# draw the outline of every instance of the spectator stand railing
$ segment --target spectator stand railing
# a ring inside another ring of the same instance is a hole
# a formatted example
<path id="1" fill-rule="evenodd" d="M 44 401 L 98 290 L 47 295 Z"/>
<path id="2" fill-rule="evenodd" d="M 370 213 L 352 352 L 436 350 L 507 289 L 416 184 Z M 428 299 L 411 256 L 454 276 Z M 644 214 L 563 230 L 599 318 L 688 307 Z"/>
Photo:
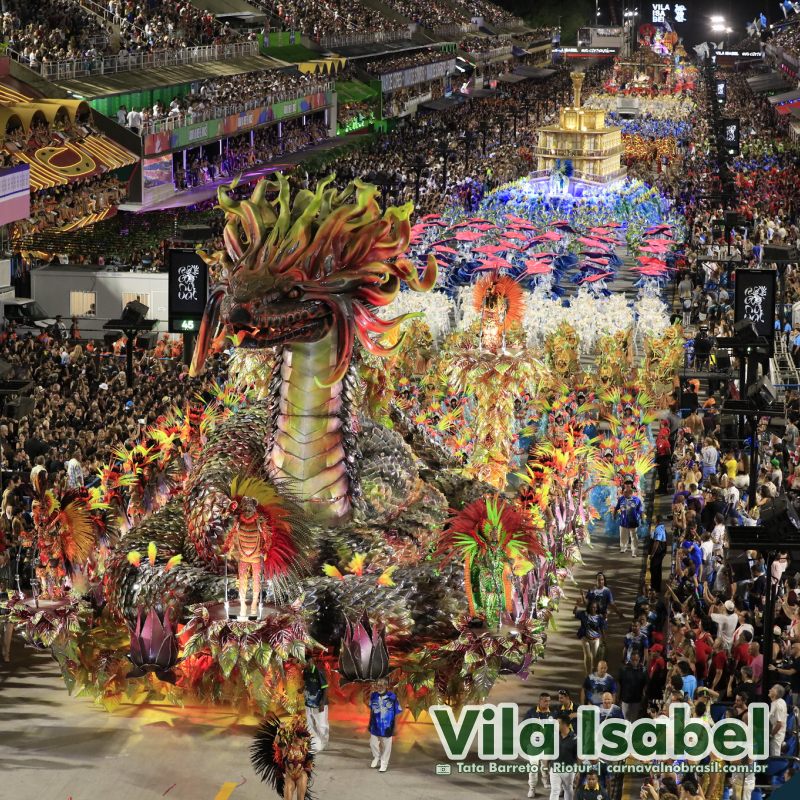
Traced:
<path id="1" fill-rule="evenodd" d="M 413 24 L 407 27 L 394 30 L 389 30 L 369 32 L 356 32 L 325 35 L 320 37 L 318 43 L 323 47 L 332 49 L 342 47 L 387 43 L 411 39 Z"/>
<path id="2" fill-rule="evenodd" d="M 112 13 L 104 6 L 94 0 L 79 0 L 81 6 L 113 25 L 119 26 L 120 22 L 120 17 Z"/>
<path id="3" fill-rule="evenodd" d="M 305 87 L 295 93 L 280 93 L 268 95 L 241 103 L 213 106 L 198 112 L 188 112 L 177 114 L 171 114 L 155 119 L 148 120 L 140 130 L 140 136 L 165 131 L 170 131 L 200 122 L 225 118 L 232 115 L 239 114 L 258 108 L 301 99 L 310 95 L 333 91 L 333 82 Z"/>
<path id="4" fill-rule="evenodd" d="M 514 47 L 510 45 L 495 48 L 485 51 L 465 51 L 470 61 L 477 63 L 483 63 L 500 59 L 511 55 Z"/>
<path id="5" fill-rule="evenodd" d="M 93 58 L 78 58 L 60 61 L 32 62 L 21 54 L 9 48 L 7 52 L 14 59 L 50 80 L 64 80 L 138 70 L 182 66 L 189 64 L 225 60 L 258 55 L 259 46 L 257 41 L 197 46 L 190 46 L 180 49 L 167 49 L 141 53 L 120 53 L 116 55 Z"/>
<path id="6" fill-rule="evenodd" d="M 428 83 L 437 79 L 443 78 L 455 71 L 455 58 L 448 59 L 405 69 L 381 74 L 380 76 L 382 93 L 386 93 L 402 88 L 416 85 L 422 83 Z"/>
<path id="7" fill-rule="evenodd" d="M 445 40 L 453 41 L 457 41 L 465 36 L 465 35 L 475 33 L 479 31 L 479 26 L 474 23 L 463 23 L 459 24 L 453 24 L 442 26 L 438 26 L 433 29 L 433 33 L 437 36 Z"/>
<path id="8" fill-rule="evenodd" d="M 787 334 L 776 332 L 774 356 L 770 363 L 772 368 L 774 364 L 774 374 L 770 376 L 774 386 L 778 394 L 779 400 L 784 401 L 786 388 L 800 388 L 800 372 L 788 349 Z"/>

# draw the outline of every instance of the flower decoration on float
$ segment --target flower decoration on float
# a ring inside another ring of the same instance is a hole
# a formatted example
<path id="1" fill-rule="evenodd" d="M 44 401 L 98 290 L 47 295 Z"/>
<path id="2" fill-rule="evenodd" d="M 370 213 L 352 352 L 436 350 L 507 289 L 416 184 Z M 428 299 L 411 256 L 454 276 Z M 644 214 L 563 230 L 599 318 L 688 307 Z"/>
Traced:
<path id="1" fill-rule="evenodd" d="M 129 659 L 134 667 L 126 677 L 131 678 L 139 678 L 153 672 L 158 679 L 170 683 L 176 683 L 174 669 L 178 662 L 178 646 L 168 609 L 149 608 L 143 620 L 142 608 L 138 611 L 135 624 L 129 626 L 131 639 Z"/>

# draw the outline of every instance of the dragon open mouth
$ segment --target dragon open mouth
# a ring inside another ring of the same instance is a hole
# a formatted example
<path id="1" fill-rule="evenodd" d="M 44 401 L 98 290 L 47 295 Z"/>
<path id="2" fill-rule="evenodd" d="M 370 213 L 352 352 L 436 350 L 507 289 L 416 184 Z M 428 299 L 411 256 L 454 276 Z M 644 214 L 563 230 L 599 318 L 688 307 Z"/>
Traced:
<path id="1" fill-rule="evenodd" d="M 240 341 L 240 346 L 259 347 L 272 346 L 289 342 L 311 342 L 320 340 L 329 330 L 333 321 L 330 310 L 325 303 L 315 301 L 308 301 L 300 303 L 266 304 L 237 304 L 231 310 L 228 317 L 228 326 Z"/>

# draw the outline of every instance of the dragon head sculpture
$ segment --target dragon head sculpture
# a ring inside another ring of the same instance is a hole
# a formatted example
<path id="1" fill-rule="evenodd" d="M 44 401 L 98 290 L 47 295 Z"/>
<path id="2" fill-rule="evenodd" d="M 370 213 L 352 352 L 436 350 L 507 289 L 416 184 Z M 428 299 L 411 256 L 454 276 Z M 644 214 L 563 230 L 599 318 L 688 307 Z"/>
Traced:
<path id="1" fill-rule="evenodd" d="M 211 293 L 201 327 L 191 369 L 193 376 L 201 370 L 209 350 L 230 336 L 237 345 L 263 348 L 301 342 L 317 342 L 335 328 L 337 353 L 329 375 L 316 378 L 319 386 L 329 386 L 341 380 L 350 365 L 355 336 L 372 355 L 389 356 L 402 344 L 402 335 L 394 346 L 387 349 L 371 338 L 370 334 L 383 335 L 396 329 L 410 314 L 383 321 L 371 309 L 389 304 L 396 297 L 404 280 L 413 291 L 428 291 L 436 281 L 436 259 L 431 255 L 422 274 L 403 255 L 410 241 L 412 204 L 388 208 L 382 212 L 376 200 L 377 188 L 356 180 L 341 191 L 332 186 L 334 174 L 318 182 L 315 191 L 301 190 L 292 199 L 288 179 L 279 172 L 272 179 L 259 181 L 250 199 L 238 201 L 229 196 L 235 185 L 219 187 L 218 201 L 226 216 L 224 238 L 226 251 L 205 259 L 221 267 L 221 282 Z"/>

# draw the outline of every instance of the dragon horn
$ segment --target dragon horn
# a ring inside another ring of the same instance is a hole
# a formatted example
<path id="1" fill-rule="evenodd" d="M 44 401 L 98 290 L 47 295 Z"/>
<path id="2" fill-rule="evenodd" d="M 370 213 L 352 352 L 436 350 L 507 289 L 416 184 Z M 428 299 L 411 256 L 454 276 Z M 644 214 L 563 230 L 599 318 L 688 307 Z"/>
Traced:
<path id="1" fill-rule="evenodd" d="M 211 341 L 214 335 L 219 317 L 220 306 L 224 295 L 224 290 L 220 288 L 213 292 L 208 300 L 201 323 L 190 368 L 190 377 L 196 377 L 202 370 L 206 360 Z"/>

